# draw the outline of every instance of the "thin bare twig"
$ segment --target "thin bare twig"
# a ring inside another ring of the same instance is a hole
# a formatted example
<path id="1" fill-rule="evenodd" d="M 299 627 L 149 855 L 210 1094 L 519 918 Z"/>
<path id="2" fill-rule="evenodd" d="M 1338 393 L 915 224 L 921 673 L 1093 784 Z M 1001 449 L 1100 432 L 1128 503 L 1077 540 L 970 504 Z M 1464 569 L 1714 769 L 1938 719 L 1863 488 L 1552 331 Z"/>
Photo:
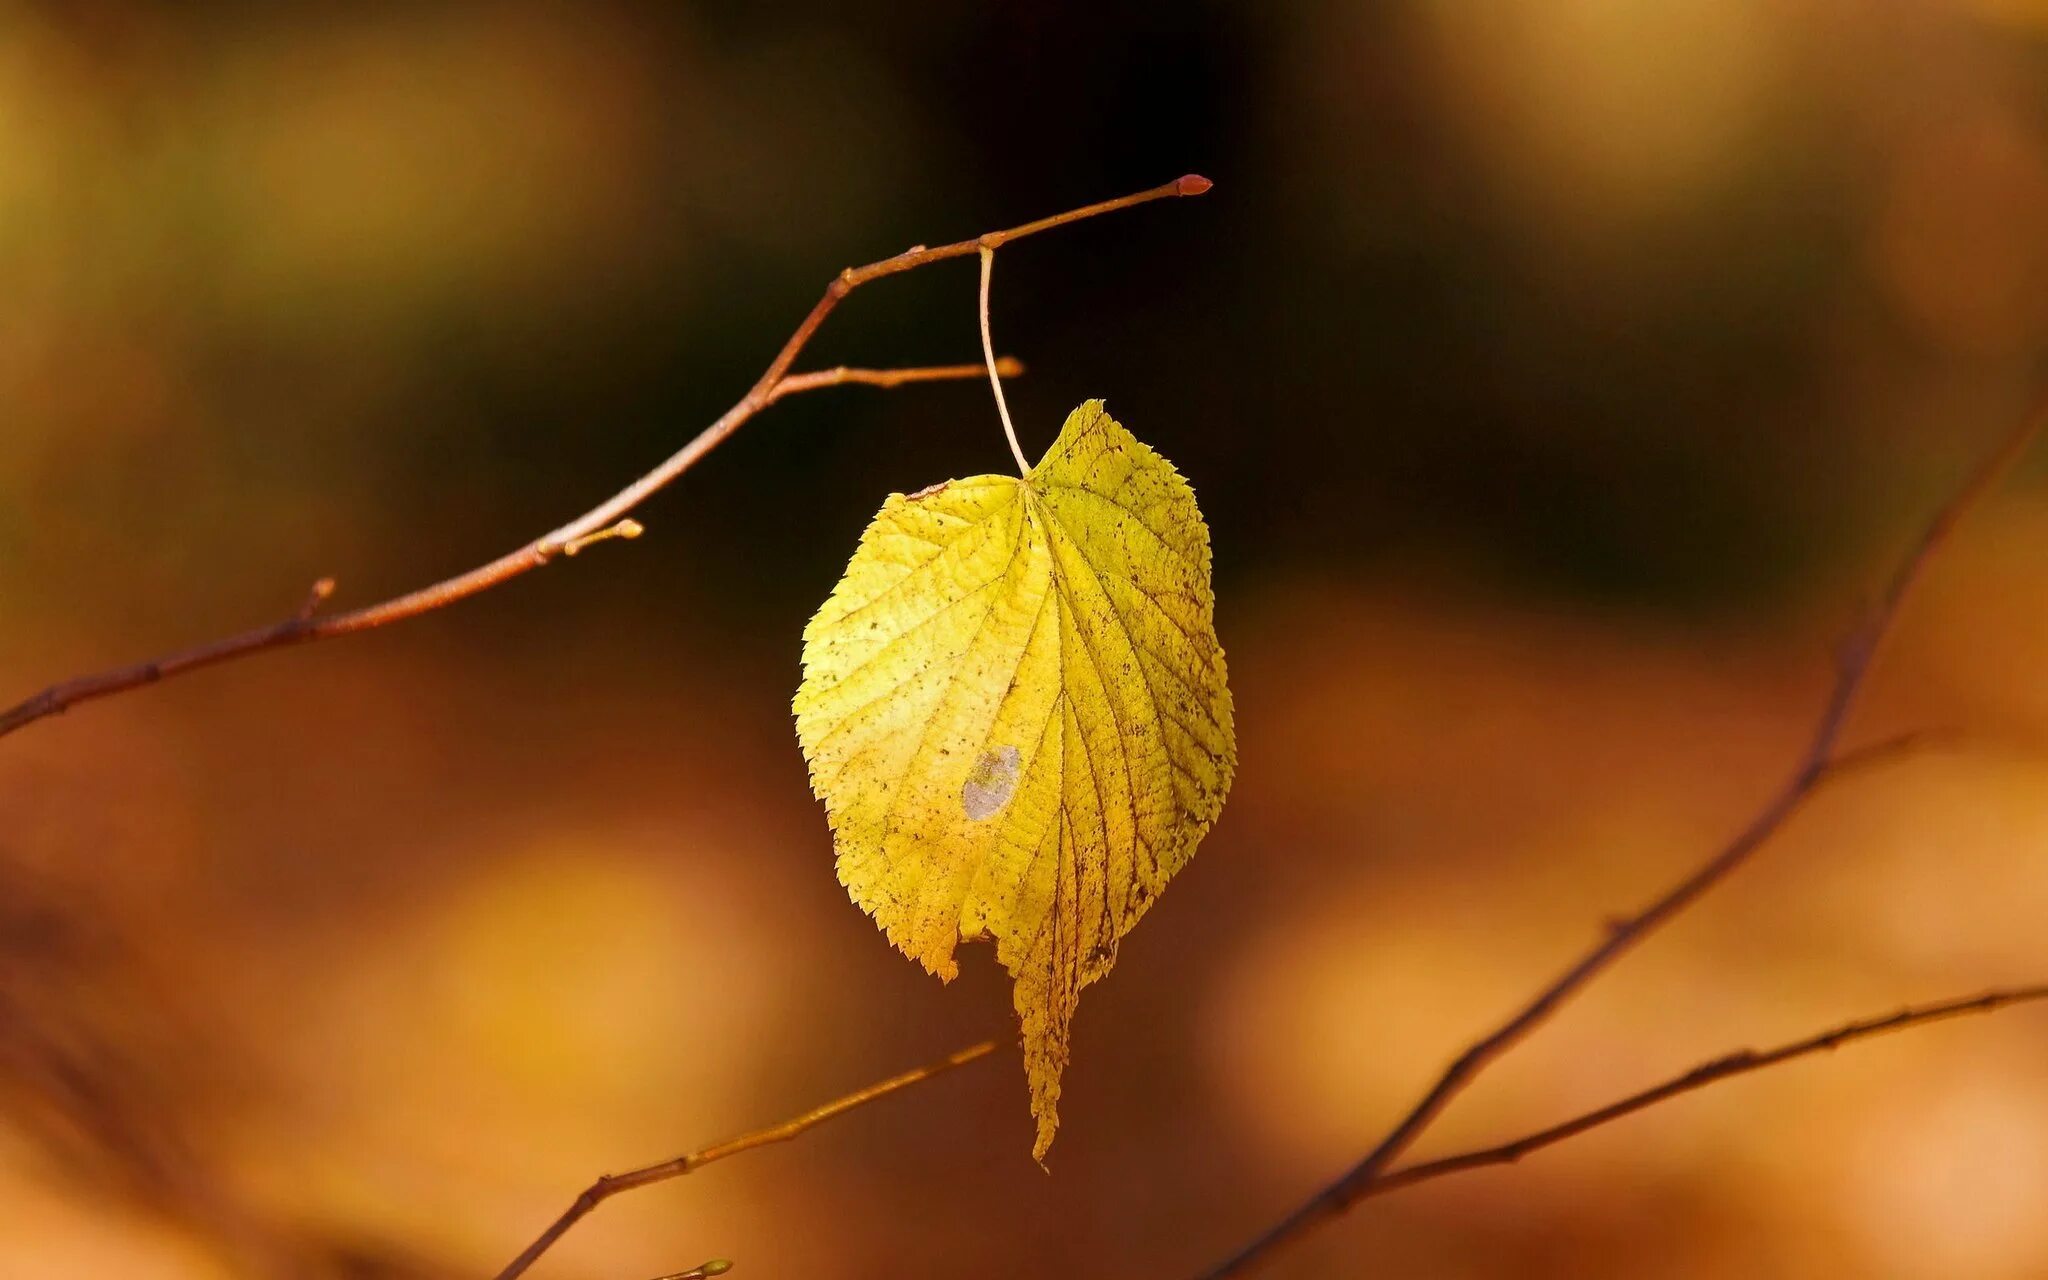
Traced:
<path id="1" fill-rule="evenodd" d="M 1341 1213 L 1362 1196 L 1486 1067 L 1528 1036 L 1578 992 L 1656 930 L 1728 877 L 1785 825 L 1827 779 L 1847 767 L 1902 748 L 1895 742 L 1841 754 L 1838 744 L 1876 654 L 1923 569 L 1965 513 L 2004 477 L 2048 423 L 2048 403 L 2043 403 L 2003 439 L 1932 518 L 1892 576 L 1879 600 L 1840 649 L 1835 682 L 1806 746 L 1788 776 L 1760 810 L 1727 844 L 1644 909 L 1610 925 L 1601 939 L 1513 1015 L 1468 1048 L 1445 1069 L 1430 1088 L 1364 1158 L 1230 1258 L 1203 1275 L 1208 1280 L 1247 1274 L 1282 1246 Z"/>
<path id="2" fill-rule="evenodd" d="M 2009 1006 L 2048 999 L 2048 984 L 1995 991 L 1914 1008 L 1852 1023 L 1768 1050 L 1741 1050 L 1710 1061 L 1668 1081 L 1510 1142 L 1401 1168 L 1380 1177 L 1361 1190 L 1359 1198 L 1370 1198 L 1417 1183 L 1481 1167 L 1512 1163 L 1529 1154 L 1713 1083 L 1840 1047 L 1851 1042 L 1963 1016 L 1992 1012 Z"/>
<path id="3" fill-rule="evenodd" d="M 771 393 L 770 404 L 787 395 L 823 387 L 855 384 L 886 388 L 919 382 L 980 378 L 985 372 L 985 365 L 977 363 L 914 368 L 875 369 L 840 366 L 830 369 L 786 376 Z M 1021 376 L 1025 370 L 1023 363 L 1013 357 L 1003 356 L 996 360 L 997 369 L 1006 377 Z"/>
<path id="4" fill-rule="evenodd" d="M 676 479 L 747 421 L 786 393 L 854 381 L 885 385 L 955 376 L 979 376 L 983 366 L 927 370 L 851 371 L 827 371 L 827 376 L 789 374 L 793 363 L 840 300 L 860 285 L 947 259 L 969 256 L 1031 235 L 1162 198 L 1199 195 L 1211 188 L 1208 179 L 1192 174 L 1159 186 L 971 239 L 935 247 L 918 246 L 892 257 L 841 272 L 783 345 L 759 379 L 738 402 L 670 457 L 583 515 L 489 563 L 408 594 L 357 609 L 316 618 L 304 610 L 284 620 L 147 661 L 56 683 L 0 713 L 0 737 L 79 704 L 261 651 L 345 635 L 403 621 L 465 599 L 539 567 L 618 522 L 650 496 Z"/>
<path id="5" fill-rule="evenodd" d="M 714 1259 L 681 1272 L 671 1273 L 656 1280 L 708 1280 L 712 1277 L 723 1275 L 732 1269 L 731 1261 L 723 1259 Z"/>
<path id="6" fill-rule="evenodd" d="M 335 580 L 330 577 L 324 577 L 313 583 L 296 616 L 301 619 L 310 619 L 332 594 L 336 588 Z"/>
<path id="7" fill-rule="evenodd" d="M 598 1177 L 553 1223 L 496 1276 L 496 1280 L 512 1280 L 526 1273 L 533 1263 L 581 1219 L 611 1196 L 688 1174 L 705 1165 L 753 1149 L 794 1139 L 806 1130 L 849 1111 L 993 1053 L 1000 1042 L 988 1040 L 957 1051 L 944 1058 L 881 1081 L 824 1104 L 784 1122 L 738 1136 L 690 1154 L 623 1173 Z"/>

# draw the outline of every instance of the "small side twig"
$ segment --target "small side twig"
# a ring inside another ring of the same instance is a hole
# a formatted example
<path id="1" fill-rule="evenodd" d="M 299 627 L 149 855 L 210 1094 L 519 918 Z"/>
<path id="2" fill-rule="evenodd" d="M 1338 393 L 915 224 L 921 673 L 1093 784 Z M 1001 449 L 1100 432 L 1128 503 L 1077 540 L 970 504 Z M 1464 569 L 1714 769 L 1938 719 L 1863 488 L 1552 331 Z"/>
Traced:
<path id="1" fill-rule="evenodd" d="M 313 583 L 295 616 L 302 621 L 309 620 L 333 593 L 336 588 L 335 580 L 330 577 L 322 577 Z"/>
<path id="2" fill-rule="evenodd" d="M 319 618 L 297 616 L 148 661 L 59 682 L 0 712 L 0 737 L 76 705 L 258 652 L 341 636 L 396 623 L 453 604 L 549 563 L 567 548 L 616 523 L 652 495 L 674 481 L 737 429 L 786 393 L 855 381 L 883 386 L 948 377 L 980 376 L 985 366 L 949 366 L 936 369 L 867 371 L 867 377 L 791 375 L 793 363 L 840 300 L 862 284 L 948 259 L 962 257 L 1069 224 L 1160 199 L 1200 195 L 1212 186 L 1206 178 L 1190 174 L 1172 182 L 971 239 L 934 247 L 919 246 L 885 259 L 839 272 L 743 398 L 664 461 L 583 515 L 484 565 L 410 593 L 372 605 Z"/>
<path id="3" fill-rule="evenodd" d="M 725 1259 L 713 1259 L 681 1272 L 672 1273 L 658 1278 L 656 1280 L 708 1280 L 712 1277 L 723 1275 L 732 1270 L 733 1263 Z"/>
<path id="4" fill-rule="evenodd" d="M 607 527 L 571 540 L 562 545 L 561 555 L 573 557 L 591 545 L 612 540 L 635 540 L 645 532 L 645 527 L 637 520 L 629 517 L 621 519 Z"/>
<path id="5" fill-rule="evenodd" d="M 954 1052 L 944 1058 L 878 1082 L 817 1107 L 787 1121 L 735 1137 L 693 1153 L 626 1172 L 598 1177 L 561 1215 L 496 1276 L 496 1280 L 516 1280 L 583 1217 L 614 1195 L 686 1175 L 708 1164 L 756 1148 L 792 1140 L 810 1128 L 890 1094 L 992 1054 L 1000 1042 L 987 1040 Z M 731 1266 L 719 1260 L 682 1274 L 715 1275 Z"/>
<path id="6" fill-rule="evenodd" d="M 2006 475 L 2048 423 L 2048 402 L 2043 403 L 2001 441 L 1932 518 L 1892 575 L 1883 594 L 1840 649 L 1835 680 L 1806 746 L 1785 780 L 1735 837 L 1644 909 L 1611 923 L 1597 942 L 1520 1009 L 1461 1053 L 1372 1150 L 1343 1174 L 1221 1264 L 1204 1273 L 1204 1280 L 1246 1275 L 1278 1249 L 1344 1211 L 1365 1193 L 1484 1069 L 1544 1024 L 1562 1005 L 1659 928 L 1722 882 L 1774 836 L 1826 781 L 1848 767 L 1903 749 L 1904 739 L 1842 754 L 1837 748 L 1876 655 L 1922 571 L 1964 515 Z"/>
<path id="7" fill-rule="evenodd" d="M 983 364 L 969 363 L 928 367 L 879 369 L 842 366 L 806 373 L 789 375 L 780 382 L 770 396 L 770 404 L 786 395 L 830 386 L 863 385 L 886 389 L 912 383 L 947 380 L 964 380 L 978 378 L 986 372 Z M 995 363 L 1004 377 L 1022 376 L 1026 369 L 1022 361 L 1010 356 L 1002 356 Z"/>
<path id="8" fill-rule="evenodd" d="M 1532 1153 L 1714 1083 L 1840 1047 L 1859 1040 L 1960 1017 L 1992 1012 L 2006 1007 L 2048 999 L 2048 984 L 1987 992 L 1859 1021 L 1767 1050 L 1741 1050 L 1710 1061 L 1672 1079 L 1566 1121 L 1503 1144 L 1412 1165 L 1384 1174 L 1362 1189 L 1359 1199 L 1377 1196 L 1421 1182 L 1481 1167 L 1513 1163 Z"/>

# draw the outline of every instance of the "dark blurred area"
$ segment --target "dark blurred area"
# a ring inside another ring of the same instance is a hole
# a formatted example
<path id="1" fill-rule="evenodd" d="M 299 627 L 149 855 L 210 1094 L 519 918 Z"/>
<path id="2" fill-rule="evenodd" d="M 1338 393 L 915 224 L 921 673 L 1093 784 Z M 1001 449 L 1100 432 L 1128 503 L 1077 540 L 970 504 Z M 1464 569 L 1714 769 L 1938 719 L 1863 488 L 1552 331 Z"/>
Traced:
<path id="1" fill-rule="evenodd" d="M 0 666 L 11 693 L 284 616 L 327 574 L 345 606 L 479 564 L 592 505 L 674 449 L 743 393 L 837 269 L 1200 172 L 1217 187 L 1008 246 L 995 271 L 995 342 L 1029 366 L 1008 390 L 1028 452 L 1092 395 L 1189 476 L 1212 526 L 1244 763 L 1220 826 L 1082 1008 L 1050 1178 L 1031 1164 L 1022 1072 L 999 1058 L 770 1150 L 605 1205 L 535 1275 L 636 1280 L 728 1255 L 746 1276 L 1179 1276 L 1214 1261 L 1361 1152 L 1437 1066 L 1593 936 L 1736 828 L 1796 752 L 1828 679 L 1829 650 L 1922 516 L 2039 392 L 2048 344 L 2048 7 L 2037 0 L 1531 0 L 1244 4 L 22 5 L 0 0 Z M 844 898 L 788 720 L 802 630 L 886 493 L 1009 465 L 985 383 L 793 396 L 640 511 L 649 532 L 401 627 L 238 664 L 78 710 L 0 745 L 0 1276 L 478 1277 L 498 1269 L 593 1175 L 699 1147 L 1010 1026 L 1008 983 L 978 948 L 951 989 L 924 978 Z M 1928 997 L 2041 976 L 2048 891 L 2048 520 L 2026 471 L 1945 553 L 1879 672 L 1857 736 L 1931 726 L 1966 740 L 1829 793 L 1767 858 L 1583 1001 L 1445 1122 L 1442 1148 L 1541 1125 L 1719 1053 Z M 1697 1097 L 1527 1162 L 1366 1205 L 1275 1268 L 1275 1275 L 2027 1277 L 2048 1273 L 2048 1026 L 2019 1013 L 1855 1050 Z M 803 364 L 925 365 L 977 358 L 972 260 L 874 283 L 835 312 Z"/>

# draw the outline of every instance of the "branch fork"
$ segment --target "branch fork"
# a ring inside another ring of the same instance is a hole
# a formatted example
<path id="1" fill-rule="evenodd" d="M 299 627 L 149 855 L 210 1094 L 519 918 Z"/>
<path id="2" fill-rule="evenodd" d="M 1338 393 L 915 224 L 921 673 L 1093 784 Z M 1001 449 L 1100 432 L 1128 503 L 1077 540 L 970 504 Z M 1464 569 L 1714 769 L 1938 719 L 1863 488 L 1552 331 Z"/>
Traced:
<path id="1" fill-rule="evenodd" d="M 999 361 L 989 351 L 985 365 L 957 365 L 891 369 L 835 369 L 816 374 L 791 374 L 792 365 L 838 302 L 861 284 L 938 262 L 981 252 L 986 241 L 999 244 L 1158 199 L 1201 194 L 1211 186 L 1207 179 L 1189 175 L 1173 182 L 980 237 L 931 248 L 920 245 L 886 259 L 840 271 L 743 398 L 675 453 L 602 503 L 559 528 L 477 568 L 393 599 L 320 618 L 313 616 L 325 593 L 287 619 L 154 659 L 59 682 L 0 712 L 0 737 L 77 705 L 254 653 L 368 630 L 420 616 L 493 588 L 602 539 L 635 537 L 641 526 L 623 517 L 679 477 L 747 421 L 788 394 L 851 383 L 888 387 L 917 382 L 977 377 L 984 369 L 1020 374 L 1023 366 Z"/>

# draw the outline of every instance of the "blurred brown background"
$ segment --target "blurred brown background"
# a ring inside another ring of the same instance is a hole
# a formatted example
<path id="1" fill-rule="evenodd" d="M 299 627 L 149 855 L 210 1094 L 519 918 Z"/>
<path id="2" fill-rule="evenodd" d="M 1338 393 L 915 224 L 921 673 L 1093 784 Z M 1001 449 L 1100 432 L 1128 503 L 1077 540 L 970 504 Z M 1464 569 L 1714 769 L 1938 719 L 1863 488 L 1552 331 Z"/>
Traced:
<path id="1" fill-rule="evenodd" d="M 1007 249 L 995 290 L 998 344 L 1031 364 L 1010 392 L 1028 448 L 1042 448 L 1071 404 L 1094 394 L 1190 475 L 1213 526 L 1244 764 L 1219 829 L 1083 1006 L 1050 1177 L 1031 1164 L 1024 1086 L 1014 1059 L 973 1067 L 802 1139 L 601 1208 L 536 1275 L 633 1280 L 728 1255 L 751 1277 L 1177 1276 L 1211 1262 L 1345 1164 L 1471 1035 L 1742 822 L 1801 744 L 1839 635 L 1927 509 L 2026 405 L 2048 347 L 2048 7 L 2033 0 L 1406 0 L 1400 3 L 499 5 L 480 7 L 0 4 L 0 697 L 282 615 L 325 573 L 359 603 L 468 567 L 578 512 L 671 450 L 743 391 L 835 269 L 1201 171 L 1217 190 Z M 787 716 L 802 628 L 885 493 L 1008 464 L 985 386 L 820 392 L 775 407 L 642 513 L 650 533 L 404 627 L 247 662 L 79 710 L 0 744 L 0 1274 L 10 1277 L 480 1277 L 500 1267 L 591 1175 L 699 1147 L 990 1033 L 1010 1035 L 1007 983 L 980 949 L 948 990 L 893 953 L 839 889 Z M 1831 791 L 1764 858 L 1579 1003 L 1452 1114 L 1431 1151 L 1540 1125 L 1718 1053 L 1896 1005 L 2048 973 L 2048 512 L 2024 473 L 1943 558 L 1882 664 L 1856 733 L 1960 728 L 1970 739 Z M 1285 1259 L 1277 1275 L 2018 1277 L 2048 1274 L 2048 1020 L 2023 1011 L 1859 1048 L 1697 1096 L 1527 1162 L 1374 1202 Z M 973 359 L 972 266 L 950 263 L 863 290 L 833 317 L 809 364 Z"/>

